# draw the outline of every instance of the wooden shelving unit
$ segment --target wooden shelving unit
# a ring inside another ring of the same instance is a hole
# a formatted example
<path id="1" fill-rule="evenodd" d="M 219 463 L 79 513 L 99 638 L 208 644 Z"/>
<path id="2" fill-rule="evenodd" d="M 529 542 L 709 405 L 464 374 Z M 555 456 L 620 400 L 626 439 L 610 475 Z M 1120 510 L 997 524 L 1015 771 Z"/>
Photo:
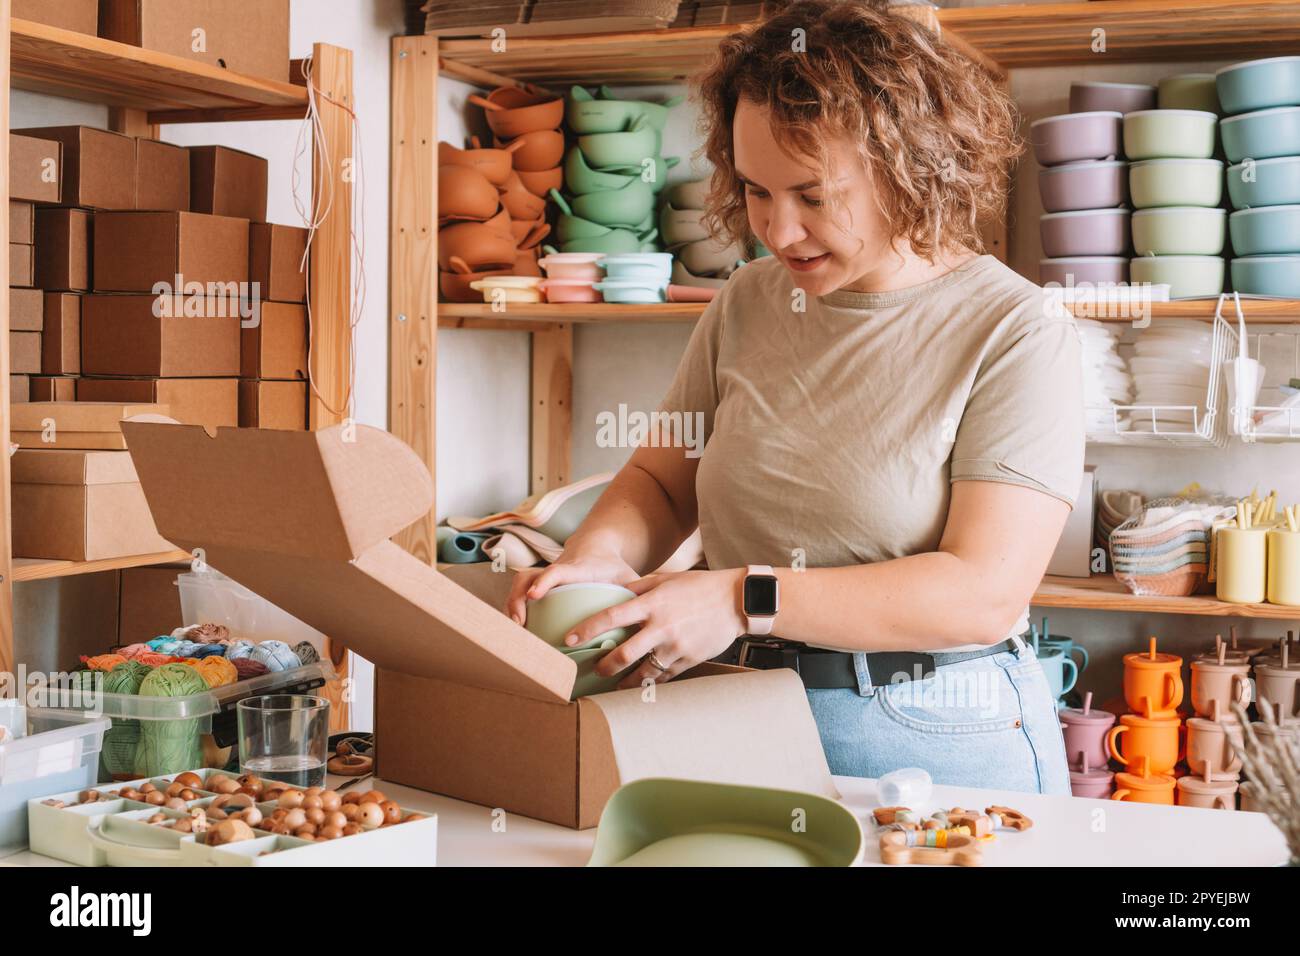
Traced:
<path id="1" fill-rule="evenodd" d="M 493 313 L 487 305 L 438 304 L 436 282 L 436 87 L 440 74 L 483 87 L 510 85 L 561 92 L 573 83 L 626 85 L 681 83 L 707 62 L 719 41 L 741 27 L 725 25 L 686 29 L 510 39 L 504 50 L 485 39 L 398 38 L 393 45 L 392 221 L 390 429 L 409 443 L 434 471 L 436 389 L 433 375 L 438 327 L 528 331 L 533 337 L 533 492 L 544 490 L 555 476 L 567 474 L 567 437 L 571 428 L 571 333 L 575 323 L 694 322 L 704 310 L 700 305 L 626 306 L 509 306 L 505 313 Z M 944 9 L 904 8 L 1005 81 L 1008 70 L 1073 64 L 1215 60 L 1290 54 L 1300 48 L 1300 0 L 1079 0 L 1072 2 Z M 1290 612 L 1269 605 L 1250 609 L 1197 598 L 1134 599 L 1111 584 L 1047 580 L 1034 601 L 1049 606 L 1287 618 Z M 1300 325 L 1300 301 L 1242 300 L 1248 322 Z M 403 535 L 403 544 L 427 560 L 434 559 L 435 521 L 433 510 Z M 1215 300 L 1154 304 L 1151 318 L 1213 318 Z M 1005 223 L 987 236 L 991 252 L 1006 259 Z M 1105 321 L 1132 322 L 1130 315 L 1097 316 Z M 1089 306 L 1078 306 L 1075 314 L 1089 315 Z"/>
<path id="2" fill-rule="evenodd" d="M 301 119 L 307 114 L 307 86 L 245 76 L 197 62 L 11 17 L 11 0 L 0 0 L 0 71 L 5 87 L 2 110 L 8 128 L 9 90 L 21 89 L 109 106 L 110 127 L 129 134 L 156 137 L 161 123 L 233 121 L 260 119 Z M 342 420 L 332 409 L 345 408 L 350 382 L 352 331 L 350 327 L 352 201 L 347 159 L 353 155 L 352 51 L 326 44 L 315 44 L 312 53 L 312 81 L 324 95 L 316 96 L 325 146 L 313 160 L 312 190 L 332 194 L 331 212 L 313 239 L 309 291 L 313 317 L 311 369 L 316 392 L 309 399 L 309 427 L 326 427 Z M 0 456 L 0 651 L 0 671 L 14 671 L 13 583 L 32 581 L 185 560 L 189 553 L 177 551 L 85 562 L 14 558 L 11 545 L 10 466 L 7 453 Z M 9 367 L 8 296 L 0 300 L 0 377 L 7 382 Z M 336 686 L 331 720 L 346 727 L 349 707 Z M 9 394 L 6 387 L 0 400 L 0 419 L 5 449 L 9 438 Z M 0 138 L 0 170 L 8 182 L 8 137 Z M 330 647 L 336 670 L 346 671 L 343 647 Z M 8 260 L 0 256 L 0 287 L 8 286 Z M 8 218 L 0 216 L 0 249 L 7 241 Z"/>
<path id="3" fill-rule="evenodd" d="M 1223 602 L 1212 596 L 1166 597 L 1133 595 L 1110 574 L 1081 578 L 1046 576 L 1030 602 L 1035 606 L 1073 608 L 1086 610 L 1140 613 L 1160 613 L 1223 617 L 1239 617 L 1300 622 L 1300 608 L 1263 603 L 1246 605 Z"/>

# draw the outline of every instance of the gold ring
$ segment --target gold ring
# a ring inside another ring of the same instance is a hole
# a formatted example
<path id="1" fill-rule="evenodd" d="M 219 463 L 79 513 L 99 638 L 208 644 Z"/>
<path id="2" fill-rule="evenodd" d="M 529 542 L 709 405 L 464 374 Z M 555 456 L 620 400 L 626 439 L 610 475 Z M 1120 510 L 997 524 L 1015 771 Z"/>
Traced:
<path id="1" fill-rule="evenodd" d="M 647 656 L 647 662 L 662 673 L 665 673 L 669 669 L 659 661 L 654 651 L 651 651 Z"/>

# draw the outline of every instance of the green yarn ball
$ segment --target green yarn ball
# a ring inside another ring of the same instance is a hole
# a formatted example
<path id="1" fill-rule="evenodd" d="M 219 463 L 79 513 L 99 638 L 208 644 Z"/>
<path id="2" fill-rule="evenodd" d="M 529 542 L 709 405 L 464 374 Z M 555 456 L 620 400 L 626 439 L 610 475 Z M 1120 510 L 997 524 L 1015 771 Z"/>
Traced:
<path id="1" fill-rule="evenodd" d="M 198 769 L 204 765 L 198 719 L 168 720 L 142 720 L 139 742 L 136 753 L 136 772 L 142 776 L 152 776 Z M 182 697 L 208 692 L 208 685 L 195 668 L 179 663 L 170 663 L 155 668 L 141 680 L 138 693 L 142 697 Z"/>
<path id="2" fill-rule="evenodd" d="M 105 676 L 104 689 L 108 693 L 128 695 L 134 695 L 139 693 L 141 683 L 152 669 L 146 665 L 134 660 L 129 660 L 116 666 Z"/>

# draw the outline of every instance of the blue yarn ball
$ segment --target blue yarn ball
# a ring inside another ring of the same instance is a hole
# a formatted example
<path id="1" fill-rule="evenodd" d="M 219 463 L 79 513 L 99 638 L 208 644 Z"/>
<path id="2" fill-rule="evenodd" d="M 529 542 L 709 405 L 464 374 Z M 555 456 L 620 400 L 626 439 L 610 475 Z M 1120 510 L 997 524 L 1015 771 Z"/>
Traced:
<path id="1" fill-rule="evenodd" d="M 226 654 L 227 659 L 234 660 L 250 658 L 254 647 L 253 643 L 243 640 L 238 640 L 227 645 Z"/>
<path id="2" fill-rule="evenodd" d="M 168 653 L 160 648 L 164 645 L 174 645 L 175 640 L 167 636 L 158 636 L 145 643 L 153 651 L 160 653 Z"/>
<path id="3" fill-rule="evenodd" d="M 270 671 L 274 672 L 298 667 L 302 664 L 298 657 L 290 647 L 283 641 L 272 640 L 260 643 L 254 648 L 250 657 L 254 661 L 263 664 Z"/>
<path id="4" fill-rule="evenodd" d="M 227 645 L 219 643 L 201 644 L 190 656 L 194 658 L 200 659 L 212 656 L 223 656 L 227 649 Z"/>
<path id="5" fill-rule="evenodd" d="M 188 640 L 177 641 L 177 647 L 170 652 L 175 656 L 184 658 L 195 657 L 195 652 L 205 645 Z"/>

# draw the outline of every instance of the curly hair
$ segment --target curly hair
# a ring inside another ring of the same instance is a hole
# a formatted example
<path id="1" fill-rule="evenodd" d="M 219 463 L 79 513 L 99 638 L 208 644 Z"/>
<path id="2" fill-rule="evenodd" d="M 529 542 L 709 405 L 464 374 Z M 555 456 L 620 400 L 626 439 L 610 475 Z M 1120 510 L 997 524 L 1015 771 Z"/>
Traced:
<path id="1" fill-rule="evenodd" d="M 776 140 L 787 153 L 812 159 L 828 187 L 833 180 L 825 138 L 839 133 L 855 144 L 873 182 L 882 214 L 892 231 L 891 240 L 906 239 L 917 254 L 930 261 L 943 252 L 964 248 L 984 252 L 979 226 L 1004 210 L 1011 167 L 1023 151 L 1016 105 L 992 75 L 914 20 L 889 11 L 886 0 L 798 0 L 780 12 L 723 39 L 711 64 L 694 78 L 692 94 L 700 103 L 700 129 L 705 141 L 699 152 L 714 166 L 705 221 L 712 232 L 733 241 L 751 241 L 743 187 L 734 163 L 733 122 L 740 97 L 767 108 Z"/>

